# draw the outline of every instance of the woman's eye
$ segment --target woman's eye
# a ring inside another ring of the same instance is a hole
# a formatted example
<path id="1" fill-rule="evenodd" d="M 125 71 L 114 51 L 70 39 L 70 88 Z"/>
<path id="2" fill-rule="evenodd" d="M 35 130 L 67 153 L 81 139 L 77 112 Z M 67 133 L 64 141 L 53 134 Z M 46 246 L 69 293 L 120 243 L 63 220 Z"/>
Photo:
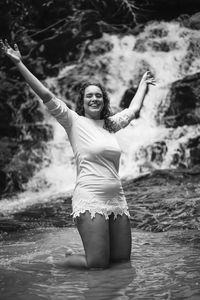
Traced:
<path id="1" fill-rule="evenodd" d="M 102 98 L 102 94 L 95 94 L 95 97 L 98 98 Z M 86 94 L 86 97 L 89 98 L 93 97 L 93 94 Z"/>

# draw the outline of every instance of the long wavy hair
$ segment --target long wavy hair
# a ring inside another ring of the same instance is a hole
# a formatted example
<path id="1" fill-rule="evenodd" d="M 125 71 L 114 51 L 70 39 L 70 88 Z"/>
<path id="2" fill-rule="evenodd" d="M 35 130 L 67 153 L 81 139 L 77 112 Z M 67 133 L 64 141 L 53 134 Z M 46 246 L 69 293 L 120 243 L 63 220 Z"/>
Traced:
<path id="1" fill-rule="evenodd" d="M 110 132 L 112 132 L 111 124 L 108 119 L 111 114 L 110 101 L 107 93 L 104 87 L 98 82 L 91 82 L 87 81 L 82 84 L 80 89 L 76 104 L 76 112 L 81 116 L 85 116 L 84 103 L 84 96 L 85 90 L 88 86 L 93 85 L 99 87 L 102 92 L 104 105 L 99 118 L 104 120 L 104 128 Z"/>

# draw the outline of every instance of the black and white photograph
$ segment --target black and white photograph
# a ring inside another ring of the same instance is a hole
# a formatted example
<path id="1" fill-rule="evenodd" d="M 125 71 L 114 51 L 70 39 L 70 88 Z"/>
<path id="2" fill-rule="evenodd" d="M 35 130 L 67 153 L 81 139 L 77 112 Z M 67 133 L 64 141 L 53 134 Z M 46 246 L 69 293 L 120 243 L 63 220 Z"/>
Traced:
<path id="1" fill-rule="evenodd" d="M 200 0 L 1 0 L 0 5 L 0 300 L 64 300 L 69 299 L 88 300 L 200 300 Z"/>

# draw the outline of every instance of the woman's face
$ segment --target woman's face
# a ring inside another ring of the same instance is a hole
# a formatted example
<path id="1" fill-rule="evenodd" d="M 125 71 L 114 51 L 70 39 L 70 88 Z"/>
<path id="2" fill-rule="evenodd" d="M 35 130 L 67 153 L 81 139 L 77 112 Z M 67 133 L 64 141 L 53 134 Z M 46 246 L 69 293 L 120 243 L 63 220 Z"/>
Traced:
<path id="1" fill-rule="evenodd" d="M 89 118 L 96 119 L 100 119 L 100 115 L 103 108 L 104 107 L 103 94 L 101 90 L 98 86 L 93 85 L 89 85 L 91 86 L 86 87 L 84 94 L 84 104 L 85 116 Z"/>

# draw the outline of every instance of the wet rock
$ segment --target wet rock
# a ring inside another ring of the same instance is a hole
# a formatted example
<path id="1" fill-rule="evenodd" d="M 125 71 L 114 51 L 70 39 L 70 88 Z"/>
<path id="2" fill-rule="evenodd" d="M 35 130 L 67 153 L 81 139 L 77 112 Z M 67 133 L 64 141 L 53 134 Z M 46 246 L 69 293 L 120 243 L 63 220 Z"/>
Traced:
<path id="1" fill-rule="evenodd" d="M 189 17 L 185 20 L 184 21 L 184 26 L 188 27 L 192 29 L 199 30 L 200 28 L 200 12 L 198 12 Z M 200 8 L 199 9 L 200 11 Z"/>
<path id="2" fill-rule="evenodd" d="M 175 128 L 179 126 L 188 125 L 194 125 L 200 123 L 200 73 L 195 73 L 197 74 L 187 76 L 181 80 L 177 81 L 172 84 L 171 89 L 168 95 L 168 101 L 170 101 L 170 104 L 164 115 L 163 120 L 164 124 L 168 127 L 173 127 Z"/>
<path id="3" fill-rule="evenodd" d="M 1 122 L 0 124 L 2 125 L 6 123 L 7 124 L 8 124 L 12 121 L 13 111 L 12 107 L 7 103 L 1 101 L 0 104 L 0 118 Z M 0 129 L 0 134 L 2 133 L 2 129 Z"/>
<path id="4" fill-rule="evenodd" d="M 200 165 L 200 136 L 196 137 L 192 139 L 189 139 L 189 140 L 187 144 L 187 149 L 189 149 L 190 153 L 190 167 L 194 167 L 195 166 Z"/>
<path id="5" fill-rule="evenodd" d="M 21 131 L 19 126 L 17 125 L 7 125 L 5 122 L 4 124 L 0 124 L 0 138 L 4 137 L 15 138 L 20 136 Z"/>
<path id="6" fill-rule="evenodd" d="M 168 52 L 176 49 L 177 47 L 176 42 L 172 42 L 165 40 L 160 41 L 156 41 L 149 39 L 149 36 L 148 39 L 138 39 L 136 42 L 133 50 L 139 52 L 143 53 L 144 52 L 149 50 L 152 49 L 155 51 L 164 52 Z"/>
<path id="7" fill-rule="evenodd" d="M 191 16 L 190 20 L 189 18 L 190 24 L 190 28 L 197 30 L 199 30 L 200 28 L 200 12 L 197 13 Z"/>
<path id="8" fill-rule="evenodd" d="M 189 170 L 185 169 L 169 170 L 157 170 L 139 177 L 135 179 L 123 181 L 123 186 L 128 203 L 131 217 L 131 227 L 149 231 L 159 232 L 171 230 L 180 230 L 199 229 L 200 197 L 199 180 L 200 182 L 200 168 L 197 167 Z M 71 214 L 71 197 L 64 194 L 62 195 L 55 195 L 50 198 L 48 203 L 39 203 L 32 205 L 21 211 L 15 213 L 10 217 L 0 217 L 0 232 L 6 232 L 22 230 L 30 228 L 45 227 L 58 227 L 75 226 Z"/>
<path id="9" fill-rule="evenodd" d="M 7 177 L 4 171 L 0 170 L 0 193 L 2 193 L 6 188 L 7 179 L 5 178 Z"/>
<path id="10" fill-rule="evenodd" d="M 11 217 L 0 217 L 0 233 L 8 232 L 7 233 L 18 231 L 21 230 L 29 229 L 30 227 L 31 226 L 27 226 L 29 225 L 18 220 L 16 220 Z"/>
<path id="11" fill-rule="evenodd" d="M 166 143 L 165 141 L 161 141 L 159 142 L 155 142 L 151 147 L 150 145 L 151 149 L 151 154 L 150 161 L 152 162 L 156 162 L 157 164 L 162 163 L 167 152 L 167 148 Z"/>
<path id="12" fill-rule="evenodd" d="M 52 139 L 53 139 L 53 129 L 51 125 L 49 124 L 24 124 L 22 132 L 23 133 L 22 140 L 25 141 L 29 140 L 34 141 L 48 141 Z"/>
<path id="13" fill-rule="evenodd" d="M 55 196 L 47 203 L 38 203 L 34 205 L 28 207 L 24 210 L 19 212 L 14 213 L 13 215 L 8 217 L 0 216 L 0 233 L 7 232 L 15 231 L 19 231 L 31 228 L 44 227 L 53 227 L 51 226 L 59 227 L 63 227 L 75 225 L 71 216 L 71 197 L 65 195 L 61 196 Z"/>
<path id="14" fill-rule="evenodd" d="M 137 90 L 137 87 L 131 87 L 127 89 L 122 97 L 121 101 L 120 102 L 120 106 L 119 104 L 120 108 L 124 109 L 127 108 L 128 108 L 131 102 L 131 101 L 135 95 Z"/>
<path id="15" fill-rule="evenodd" d="M 22 191 L 25 189 L 25 185 L 28 181 L 35 173 L 35 172 L 39 171 L 45 158 L 45 163 L 47 166 L 48 162 L 47 156 L 48 149 L 45 141 L 38 139 L 37 141 L 35 140 L 28 139 L 22 142 L 17 146 L 17 141 L 13 141 L 13 144 L 6 141 L 0 143 L 0 146 L 2 146 L 2 152 L 0 155 L 0 161 L 2 176 L 0 188 L 2 198 L 5 194 L 12 193 L 18 191 Z"/>
<path id="16" fill-rule="evenodd" d="M 192 229 L 199 229 L 199 215 L 200 201 L 199 192 L 200 168 L 196 168 L 189 170 L 184 169 L 170 170 L 158 170 L 129 181 L 124 182 L 123 184 L 127 200 L 128 200 L 131 217 L 131 223 L 132 227 L 143 229 L 143 230 L 159 232 L 160 231 Z"/>

